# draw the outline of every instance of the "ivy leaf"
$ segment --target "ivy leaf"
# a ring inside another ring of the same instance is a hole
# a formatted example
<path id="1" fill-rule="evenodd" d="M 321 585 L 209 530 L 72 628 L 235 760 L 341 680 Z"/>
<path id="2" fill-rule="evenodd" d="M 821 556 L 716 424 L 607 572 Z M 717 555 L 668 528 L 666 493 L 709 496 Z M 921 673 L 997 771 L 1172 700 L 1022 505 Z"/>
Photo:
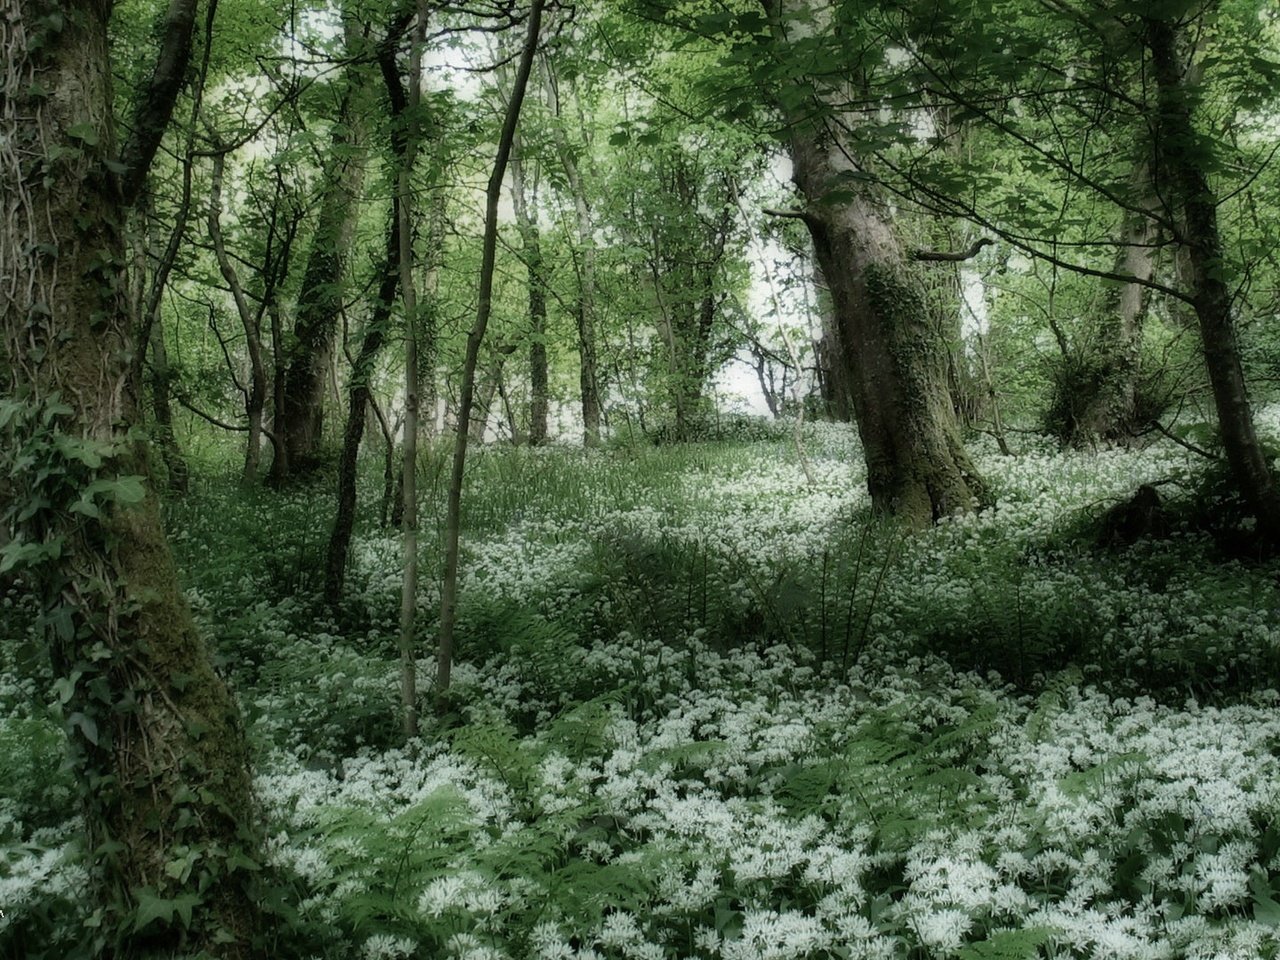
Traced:
<path id="1" fill-rule="evenodd" d="M 74 670 L 69 677 L 60 677 L 53 682 L 53 691 L 57 697 L 58 701 L 63 704 L 68 703 L 74 692 L 76 684 L 82 675 L 82 671 Z"/>
<path id="2" fill-rule="evenodd" d="M 150 924 L 158 920 L 165 923 L 170 922 L 174 915 L 176 906 L 175 901 L 160 897 L 149 888 L 144 887 L 136 891 L 138 904 L 135 916 L 134 927 L 134 932 L 141 930 Z"/>
<path id="3" fill-rule="evenodd" d="M 67 720 L 70 725 L 79 727 L 86 740 L 88 740 L 92 745 L 97 746 L 99 742 L 98 735 L 98 729 L 94 720 L 82 713 L 77 712 L 72 714 Z"/>
<path id="4" fill-rule="evenodd" d="M 67 129 L 67 135 L 72 138 L 79 140 L 89 146 L 97 146 L 100 141 L 99 133 L 95 127 L 90 123 L 82 122 L 73 125 Z"/>

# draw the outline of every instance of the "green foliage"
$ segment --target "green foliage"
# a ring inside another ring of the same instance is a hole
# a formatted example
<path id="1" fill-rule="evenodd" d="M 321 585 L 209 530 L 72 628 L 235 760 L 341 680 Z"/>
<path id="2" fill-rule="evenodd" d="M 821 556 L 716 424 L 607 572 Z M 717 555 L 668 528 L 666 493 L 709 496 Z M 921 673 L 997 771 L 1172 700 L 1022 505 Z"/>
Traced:
<path id="1" fill-rule="evenodd" d="M 0 837 L 4 837 L 20 825 L 28 829 L 52 827 L 64 822 L 74 813 L 74 790 L 66 753 L 66 736 L 60 726 L 48 718 L 30 717 L 0 718 L 0 766 L 8 772 L 0 788 Z"/>
<path id="2" fill-rule="evenodd" d="M 1030 957 L 1039 956 L 1039 948 L 1052 940 L 1056 932 L 1050 927 L 1027 927 L 1018 929 L 995 932 L 985 940 L 965 947 L 958 953 L 959 960 L 1026 960 Z"/>

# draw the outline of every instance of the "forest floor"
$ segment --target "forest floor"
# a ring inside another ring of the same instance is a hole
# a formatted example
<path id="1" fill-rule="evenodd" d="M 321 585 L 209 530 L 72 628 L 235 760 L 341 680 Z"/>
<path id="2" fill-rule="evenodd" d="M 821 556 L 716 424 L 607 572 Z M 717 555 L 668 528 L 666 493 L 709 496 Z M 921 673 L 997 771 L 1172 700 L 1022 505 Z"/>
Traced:
<path id="1" fill-rule="evenodd" d="M 334 614 L 316 598 L 328 528 L 328 486 L 285 494 L 240 489 L 226 463 L 208 464 L 168 519 L 194 610 L 240 696 L 257 754 L 256 781 L 282 920 L 278 957 L 512 960 L 747 958 L 1268 958 L 1280 953 L 1280 563 L 1243 557 L 1222 503 L 1214 536 L 1192 527 L 1216 483 L 1201 459 L 1166 441 L 1139 452 L 1066 453 L 1024 437 L 1014 459 L 976 445 L 996 506 L 908 538 L 871 519 L 854 434 L 841 426 L 807 427 L 810 486 L 782 427 L 736 422 L 733 440 L 669 448 L 479 450 L 468 481 L 458 658 L 445 716 L 426 715 L 419 743 L 398 737 L 396 635 L 400 573 L 398 536 L 376 525 L 377 500 L 364 500 L 343 609 Z M 84 875 L 74 860 L 79 829 L 46 667 L 6 641 L 0 666 L 0 943 L 20 929 L 56 941 L 82 921 Z M 1173 536 L 1122 547 L 1097 545 L 1100 516 L 1147 481 L 1172 505 Z M 424 454 L 424 568 L 434 569 L 446 452 Z M 437 588 L 423 585 L 420 685 L 429 698 Z M 24 599 L 0 599 L 0 625 L 21 623 Z"/>

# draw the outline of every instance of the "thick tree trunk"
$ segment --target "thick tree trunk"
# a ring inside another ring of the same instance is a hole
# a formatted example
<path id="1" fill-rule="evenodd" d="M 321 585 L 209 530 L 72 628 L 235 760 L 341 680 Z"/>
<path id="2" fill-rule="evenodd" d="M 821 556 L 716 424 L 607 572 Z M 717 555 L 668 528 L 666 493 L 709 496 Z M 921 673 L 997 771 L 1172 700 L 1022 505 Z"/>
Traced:
<path id="1" fill-rule="evenodd" d="M 792 127 L 793 178 L 809 205 L 803 217 L 810 230 L 819 266 L 830 292 L 854 409 L 868 467 L 868 484 L 874 507 L 919 527 L 948 514 L 972 509 L 982 494 L 982 486 L 961 442 L 947 387 L 945 350 L 928 315 L 924 284 L 906 260 L 902 245 L 886 213 L 867 192 L 832 203 L 825 199 L 836 187 L 848 188 L 841 175 L 851 169 L 844 153 L 813 123 Z"/>
<path id="2" fill-rule="evenodd" d="M 343 98 L 334 133 L 329 165 L 323 174 L 319 215 L 300 290 L 281 404 L 275 413 L 274 432 L 281 437 L 287 455 L 272 462 L 271 479 L 278 483 L 312 470 L 319 464 L 327 375 L 333 361 L 334 342 L 343 301 L 343 285 L 359 207 L 356 201 L 363 181 L 364 165 L 360 151 L 362 136 L 362 111 L 366 104 L 360 88 L 365 72 L 356 71 Z"/>
<path id="3" fill-rule="evenodd" d="M 841 340 L 831 296 L 822 280 L 818 269 L 814 263 L 812 280 L 814 289 L 816 307 L 820 320 L 821 336 L 815 346 L 815 357 L 818 370 L 820 394 L 827 416 L 836 421 L 848 423 L 853 421 L 852 390 L 849 381 L 849 370 L 844 360 L 846 352 Z"/>
<path id="4" fill-rule="evenodd" d="M 522 238 L 522 252 L 527 272 L 530 331 L 529 363 L 530 367 L 530 421 L 528 439 L 529 445 L 540 445 L 547 441 L 549 408 L 548 397 L 548 363 L 546 347 L 546 281 L 536 214 L 531 205 L 536 204 L 537 194 L 536 176 L 532 185 L 526 177 L 522 155 L 523 143 L 516 137 L 511 162 L 512 196 L 517 225 Z"/>
<path id="5" fill-rule="evenodd" d="M 1151 292 L 1146 283 L 1109 284 L 1100 318 L 1083 343 L 1077 344 L 1070 355 L 1063 357 L 1063 368 L 1054 381 L 1054 394 L 1050 404 L 1049 426 L 1065 446 L 1084 447 L 1100 441 L 1122 441 L 1147 424 L 1135 422 L 1143 329 Z M 1115 272 L 1149 282 L 1155 274 L 1155 221 L 1137 211 L 1126 211 L 1122 228 L 1121 249 L 1116 259 Z M 1135 188 L 1150 196 L 1149 171 L 1145 164 L 1133 175 Z"/>
<path id="6" fill-rule="evenodd" d="M 1186 256 L 1191 300 L 1198 321 L 1206 365 L 1213 392 L 1222 442 L 1235 482 L 1266 536 L 1274 542 L 1280 538 L 1280 493 L 1254 427 L 1233 316 L 1231 292 L 1225 280 L 1226 263 L 1217 221 L 1217 199 L 1208 178 L 1206 149 L 1192 118 L 1193 91 L 1184 83 L 1184 62 L 1178 51 L 1179 38 L 1173 23 L 1148 17 L 1146 21 L 1146 44 L 1150 52 L 1158 97 L 1156 182 L 1172 189 L 1180 236 L 1176 237 Z"/>
<path id="7" fill-rule="evenodd" d="M 236 705 L 194 627 L 180 590 L 141 451 L 127 435 L 138 408 L 130 370 L 134 324 L 125 297 L 122 191 L 109 167 L 114 148 L 106 1 L 65 8 L 32 0 L 4 0 L 0 20 L 0 181 L 16 199 L 0 222 L 0 370 L 9 374 L 4 393 L 21 403 L 7 418 L 0 451 L 13 496 L 4 506 L 14 520 L 24 504 L 38 507 L 14 526 L 18 543 L 29 548 L 23 577 L 40 591 L 87 831 L 85 854 L 102 917 L 96 948 L 106 956 L 247 956 L 258 913 L 246 884 L 254 850 L 249 756 Z M 189 904 L 191 915 L 151 918 L 138 911 L 144 897 Z M 45 151 L 57 148 L 61 159 L 48 166 Z M 58 12 L 60 29 L 39 28 Z M 197 866 L 190 872 L 172 869 L 185 860 Z"/>

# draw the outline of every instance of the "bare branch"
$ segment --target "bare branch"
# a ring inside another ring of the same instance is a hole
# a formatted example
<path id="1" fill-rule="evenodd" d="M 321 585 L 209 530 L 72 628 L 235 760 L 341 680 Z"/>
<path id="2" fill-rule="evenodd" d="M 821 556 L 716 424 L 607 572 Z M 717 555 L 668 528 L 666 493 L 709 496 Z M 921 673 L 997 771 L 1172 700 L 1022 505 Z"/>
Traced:
<path id="1" fill-rule="evenodd" d="M 976 241 L 970 248 L 962 252 L 943 252 L 920 250 L 912 251 L 909 255 L 910 259 L 918 261 L 941 262 L 962 262 L 973 258 L 986 246 L 995 243 L 992 239 L 983 237 Z"/>

